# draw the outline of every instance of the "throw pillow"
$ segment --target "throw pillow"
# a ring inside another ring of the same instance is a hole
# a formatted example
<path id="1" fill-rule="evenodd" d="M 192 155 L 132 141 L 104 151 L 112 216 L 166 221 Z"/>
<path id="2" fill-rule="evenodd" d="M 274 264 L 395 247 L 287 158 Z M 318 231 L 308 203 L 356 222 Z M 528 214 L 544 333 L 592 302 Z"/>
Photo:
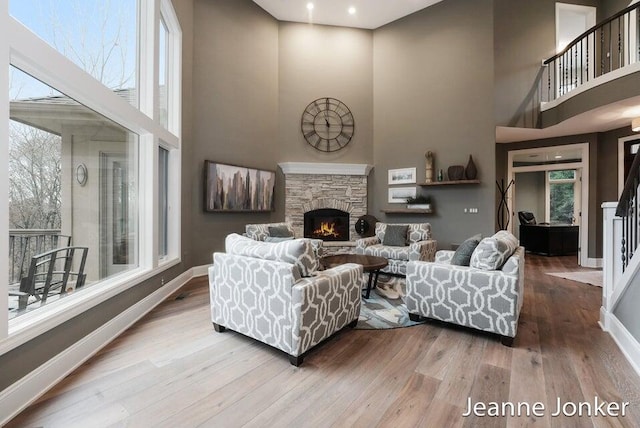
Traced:
<path id="1" fill-rule="evenodd" d="M 481 239 L 481 235 L 479 234 L 467 239 L 462 243 L 458 247 L 455 251 L 449 264 L 455 265 L 464 266 L 469 266 L 470 264 L 471 257 L 474 251 L 479 244 Z"/>
<path id="2" fill-rule="evenodd" d="M 270 237 L 281 238 L 286 238 L 293 237 L 293 235 L 289 229 L 286 225 L 283 225 L 279 226 L 269 226 L 268 228 Z"/>
<path id="3" fill-rule="evenodd" d="M 516 250 L 510 246 L 510 242 L 499 237 L 493 236 L 494 237 L 485 238 L 478 244 L 471 257 L 470 265 L 471 267 L 483 270 L 499 270 L 502 266 L 513 253 Z"/>
<path id="4" fill-rule="evenodd" d="M 409 243 L 414 243 L 431 239 L 431 225 L 428 223 L 418 223 L 416 224 L 410 224 L 408 231 L 408 239 Z"/>
<path id="5" fill-rule="evenodd" d="M 289 263 L 297 267 L 300 276 L 307 277 L 319 268 L 319 261 L 315 254 L 310 240 L 306 239 L 295 239 L 277 243 L 269 243 L 258 241 L 243 237 L 237 234 L 231 234 L 226 237 L 225 244 L 225 251 L 230 254 Z"/>
<path id="6" fill-rule="evenodd" d="M 408 225 L 387 225 L 383 241 L 383 245 L 394 246 L 406 246 L 407 237 Z"/>

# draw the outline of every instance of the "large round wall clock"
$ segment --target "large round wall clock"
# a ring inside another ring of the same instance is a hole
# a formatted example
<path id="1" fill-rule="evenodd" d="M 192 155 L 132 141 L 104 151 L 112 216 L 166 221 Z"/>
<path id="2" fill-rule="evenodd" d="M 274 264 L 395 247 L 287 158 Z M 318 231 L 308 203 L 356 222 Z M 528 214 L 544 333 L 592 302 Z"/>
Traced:
<path id="1" fill-rule="evenodd" d="M 348 145 L 354 135 L 355 127 L 354 119 L 353 115 L 347 106 L 342 102 L 334 98 L 325 97 L 314 100 L 306 107 L 302 115 L 301 124 L 301 129 L 305 139 L 309 145 L 320 151 L 327 152 L 333 152 L 341 149 Z"/>

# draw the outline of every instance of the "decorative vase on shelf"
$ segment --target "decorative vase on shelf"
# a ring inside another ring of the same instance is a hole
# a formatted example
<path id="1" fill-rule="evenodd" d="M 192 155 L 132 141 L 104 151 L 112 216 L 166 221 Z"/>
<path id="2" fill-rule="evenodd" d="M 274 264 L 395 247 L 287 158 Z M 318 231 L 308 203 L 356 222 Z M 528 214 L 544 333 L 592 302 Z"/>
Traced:
<path id="1" fill-rule="evenodd" d="M 471 180 L 472 180 L 476 179 L 477 175 L 477 169 L 475 164 L 471 155 L 470 154 L 469 159 L 469 160 L 465 169 L 465 173 L 466 179 Z"/>
<path id="2" fill-rule="evenodd" d="M 460 165 L 453 165 L 448 168 L 447 176 L 448 175 L 450 181 L 455 181 L 464 179 L 465 174 L 465 170 L 464 166 Z"/>
<path id="3" fill-rule="evenodd" d="M 433 170 L 434 168 L 434 156 L 432 152 L 428 151 L 425 155 L 426 160 L 425 165 L 425 179 L 426 183 L 430 183 L 433 182 L 434 174 Z"/>

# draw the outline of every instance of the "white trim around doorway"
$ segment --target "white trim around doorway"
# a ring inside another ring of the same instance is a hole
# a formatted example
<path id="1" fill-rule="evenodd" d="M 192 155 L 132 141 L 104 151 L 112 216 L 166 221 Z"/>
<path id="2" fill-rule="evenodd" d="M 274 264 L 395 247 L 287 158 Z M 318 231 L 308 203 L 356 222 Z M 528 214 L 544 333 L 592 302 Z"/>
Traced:
<path id="1" fill-rule="evenodd" d="M 512 150 L 508 152 L 507 183 L 515 179 L 515 173 L 520 172 L 545 171 L 572 169 L 582 169 L 581 202 L 581 215 L 578 223 L 580 227 L 580 236 L 578 265 L 586 267 L 595 267 L 597 264 L 597 259 L 589 259 L 588 254 L 589 231 L 588 228 L 589 177 L 589 143 L 578 143 L 568 145 L 541 147 L 526 149 Z M 515 155 L 524 154 L 539 153 L 542 151 L 552 151 L 564 150 L 568 149 L 581 149 L 581 162 L 513 167 L 513 160 Z M 510 187 L 507 196 L 507 208 L 510 214 L 509 224 L 507 228 L 512 234 L 514 231 L 514 223 L 516 219 L 514 211 L 515 183 Z"/>

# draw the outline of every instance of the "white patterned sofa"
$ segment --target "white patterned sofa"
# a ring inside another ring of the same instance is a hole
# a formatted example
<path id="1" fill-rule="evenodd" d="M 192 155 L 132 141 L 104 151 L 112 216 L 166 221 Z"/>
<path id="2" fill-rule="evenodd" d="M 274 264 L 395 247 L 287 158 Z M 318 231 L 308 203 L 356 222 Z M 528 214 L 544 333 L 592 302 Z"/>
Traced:
<path id="1" fill-rule="evenodd" d="M 405 224 L 394 224 L 378 222 L 375 227 L 375 236 L 359 239 L 356 242 L 356 254 L 379 256 L 388 259 L 388 266 L 380 271 L 398 275 L 406 275 L 406 268 L 409 261 L 419 260 L 424 261 L 432 261 L 434 260 L 438 242 L 432 239 L 431 227 L 429 223 Z M 386 232 L 388 226 L 408 226 L 406 238 L 403 246 L 398 246 L 384 245 Z"/>
<path id="2" fill-rule="evenodd" d="M 227 328 L 265 343 L 288 353 L 291 363 L 297 366 L 302 363 L 304 354 L 314 346 L 346 326 L 355 327 L 360 312 L 363 269 L 361 265 L 347 264 L 331 269 L 318 272 L 319 263 L 309 239 L 298 239 L 275 243 L 260 242 L 233 233 L 226 238 L 226 253 L 213 253 L 214 264 L 209 269 L 211 316 L 215 331 L 222 332 Z"/>
<path id="3" fill-rule="evenodd" d="M 412 320 L 418 320 L 425 317 L 501 335 L 503 344 L 511 346 L 516 335 L 519 316 L 524 296 L 524 268 L 525 256 L 524 247 L 519 246 L 514 237 L 508 248 L 497 249 L 491 247 L 503 234 L 500 232 L 492 237 L 483 239 L 471 256 L 471 266 L 459 266 L 450 264 L 455 251 L 437 251 L 435 262 L 431 263 L 416 261 L 409 262 L 407 266 L 405 303 Z M 483 263 L 489 258 L 491 263 Z M 488 254 L 487 247 L 494 257 Z M 483 242 L 488 243 L 482 247 Z"/>

